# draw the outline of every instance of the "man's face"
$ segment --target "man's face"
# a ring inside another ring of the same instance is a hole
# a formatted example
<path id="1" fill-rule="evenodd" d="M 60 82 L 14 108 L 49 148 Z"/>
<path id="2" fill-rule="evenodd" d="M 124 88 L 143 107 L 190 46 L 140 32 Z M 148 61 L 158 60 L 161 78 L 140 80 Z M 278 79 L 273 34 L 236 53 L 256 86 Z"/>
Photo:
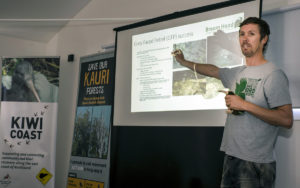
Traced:
<path id="1" fill-rule="evenodd" d="M 259 26 L 256 24 L 246 24 L 241 27 L 239 33 L 239 40 L 242 52 L 246 57 L 252 57 L 260 53 L 262 54 L 264 44 L 265 44 L 267 40 L 267 36 L 265 37 L 261 40 L 261 34 L 260 36 Z"/>

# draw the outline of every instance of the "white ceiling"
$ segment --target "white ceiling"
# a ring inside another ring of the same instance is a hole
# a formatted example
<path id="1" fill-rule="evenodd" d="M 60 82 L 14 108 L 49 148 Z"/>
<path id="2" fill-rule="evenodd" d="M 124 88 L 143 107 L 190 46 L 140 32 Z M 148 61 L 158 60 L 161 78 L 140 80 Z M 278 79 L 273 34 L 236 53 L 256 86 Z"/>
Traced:
<path id="1" fill-rule="evenodd" d="M 90 0 L 0 0 L 0 35 L 8 36 L 13 37 L 36 41 L 45 42 L 49 41 L 68 21 L 68 19 L 72 19 L 78 12 L 90 2 Z M 51 21 L 44 20 L 46 19 L 51 19 Z M 61 19 L 67 19 L 62 21 Z"/>
<path id="2" fill-rule="evenodd" d="M 161 0 L 157 1 L 153 0 L 151 1 L 147 0 L 0 0 L 0 35 L 42 42 L 47 42 L 66 24 L 77 15 L 85 7 L 89 4 L 95 4 L 95 1 L 100 1 L 96 3 L 102 7 L 97 7 L 98 17 L 100 14 L 102 18 L 115 16 L 124 17 L 141 17 L 148 18 L 155 17 L 169 13 L 174 11 L 178 11 L 178 7 L 182 7 L 183 10 L 203 5 L 224 1 L 225 0 L 191 0 L 187 1 L 177 0 Z M 291 0 L 263 0 L 263 9 L 273 8 L 279 5 L 285 4 Z M 148 7 L 145 11 L 138 7 Z M 300 2 L 300 0 L 292 0 L 294 2 Z M 87 17 L 84 15 L 80 15 L 80 17 Z"/>
<path id="3" fill-rule="evenodd" d="M 132 22 L 136 22 L 134 18 L 151 18 L 167 14 L 174 11 L 178 11 L 178 6 L 183 10 L 209 4 L 220 2 L 225 0 L 190 0 L 186 1 L 178 0 L 161 0 L 157 1 L 141 0 L 0 0 L 0 35 L 42 42 L 47 42 L 64 26 L 75 17 L 77 19 L 83 18 L 86 19 L 93 19 L 99 16 L 104 19 L 109 18 L 118 17 L 118 19 L 125 18 L 123 21 L 128 22 L 128 18 L 133 18 Z M 92 5 L 90 4 L 97 4 L 96 11 L 99 14 L 83 15 L 79 13 L 84 7 Z M 116 21 L 114 20 L 110 21 L 103 21 L 104 24 Z"/>

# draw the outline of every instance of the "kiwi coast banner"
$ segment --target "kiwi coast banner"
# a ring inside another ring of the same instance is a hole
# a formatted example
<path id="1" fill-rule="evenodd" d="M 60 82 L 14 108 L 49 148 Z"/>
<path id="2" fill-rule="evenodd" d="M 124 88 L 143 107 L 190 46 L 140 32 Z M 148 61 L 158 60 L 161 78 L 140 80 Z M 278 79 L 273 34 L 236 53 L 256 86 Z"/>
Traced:
<path id="1" fill-rule="evenodd" d="M 39 188 L 54 188 L 55 158 L 56 132 L 57 126 L 57 104 L 59 81 L 59 67 L 60 61 L 59 57 L 27 57 L 23 58 L 2 58 L 1 97 L 0 148 L 0 188 L 18 188 L 22 187 Z"/>
<path id="2" fill-rule="evenodd" d="M 114 52 L 105 52 L 80 58 L 80 77 L 78 91 L 78 96 L 74 130 L 68 178 L 68 188 L 109 188 L 110 157 L 110 153 L 111 117 L 113 100 L 114 74 Z"/>

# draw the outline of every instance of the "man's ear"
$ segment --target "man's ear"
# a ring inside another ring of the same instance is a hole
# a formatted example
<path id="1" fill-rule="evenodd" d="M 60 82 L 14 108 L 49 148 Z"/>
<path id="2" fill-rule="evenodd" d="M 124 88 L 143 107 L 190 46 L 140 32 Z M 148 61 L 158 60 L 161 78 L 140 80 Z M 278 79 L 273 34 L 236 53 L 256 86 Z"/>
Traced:
<path id="1" fill-rule="evenodd" d="M 261 40 L 264 45 L 266 44 L 269 38 L 267 34 L 262 40 Z"/>

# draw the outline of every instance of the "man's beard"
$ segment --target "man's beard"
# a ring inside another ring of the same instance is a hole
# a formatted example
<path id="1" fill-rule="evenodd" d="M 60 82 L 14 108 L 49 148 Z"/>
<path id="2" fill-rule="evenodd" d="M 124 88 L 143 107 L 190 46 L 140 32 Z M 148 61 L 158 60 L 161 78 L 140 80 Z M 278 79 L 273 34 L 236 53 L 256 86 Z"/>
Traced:
<path id="1" fill-rule="evenodd" d="M 256 53 L 252 50 L 251 46 L 252 47 L 250 44 L 245 42 L 245 43 L 242 44 L 241 49 L 242 52 L 245 57 L 251 57 Z M 246 51 L 244 48 L 246 45 Z"/>

